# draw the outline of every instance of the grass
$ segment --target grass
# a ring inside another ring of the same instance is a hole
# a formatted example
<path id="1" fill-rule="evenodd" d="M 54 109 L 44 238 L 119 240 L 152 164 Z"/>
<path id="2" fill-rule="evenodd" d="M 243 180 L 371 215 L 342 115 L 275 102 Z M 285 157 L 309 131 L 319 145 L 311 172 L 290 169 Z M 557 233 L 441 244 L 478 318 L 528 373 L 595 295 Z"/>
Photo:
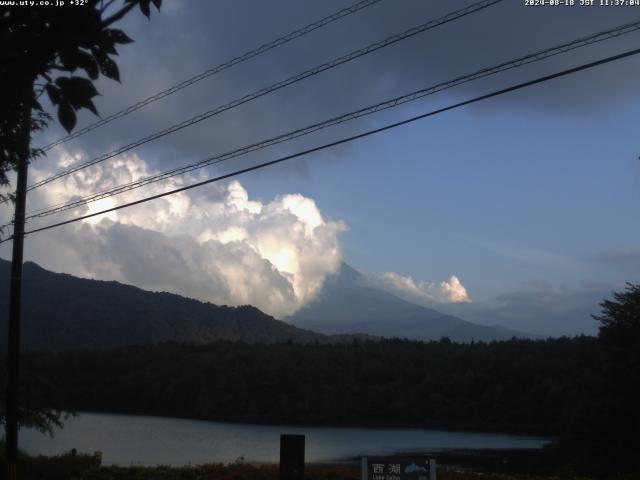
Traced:
<path id="1" fill-rule="evenodd" d="M 241 463 L 221 464 L 210 464 L 180 467 L 160 466 L 147 467 L 139 466 L 100 466 L 98 461 L 93 456 L 69 453 L 61 456 L 47 457 L 41 456 L 35 457 L 21 456 L 17 477 L 22 480 L 206 480 L 279 480 L 279 465 L 254 465 Z M 491 473 L 469 470 L 464 467 L 438 467 L 438 480 L 552 480 L 558 477 L 516 473 Z M 360 480 L 360 471 L 357 466 L 337 465 L 306 465 L 304 480 Z M 563 476 L 563 480 L 587 480 L 572 476 Z M 640 480 L 640 475 L 624 477 L 624 480 Z M 0 469 L 0 480 L 5 480 L 5 469 Z"/>
<path id="2" fill-rule="evenodd" d="M 211 464 L 181 467 L 159 466 L 152 467 L 134 466 L 127 467 L 117 466 L 99 466 L 94 457 L 87 455 L 66 455 L 51 457 L 23 457 L 19 465 L 18 476 L 22 480 L 177 480 L 279 480 L 279 470 L 277 465 L 253 465 L 236 463 L 230 464 Z M 358 468 L 345 466 L 310 466 L 305 467 L 305 480 L 360 480 L 360 474 Z M 0 478 L 4 480 L 6 472 L 2 471 Z"/>

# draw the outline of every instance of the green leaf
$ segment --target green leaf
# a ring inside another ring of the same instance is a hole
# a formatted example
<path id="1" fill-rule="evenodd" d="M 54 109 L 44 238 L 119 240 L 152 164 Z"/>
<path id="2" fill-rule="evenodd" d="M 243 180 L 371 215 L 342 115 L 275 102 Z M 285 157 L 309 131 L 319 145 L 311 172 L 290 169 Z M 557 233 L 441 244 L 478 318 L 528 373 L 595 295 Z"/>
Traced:
<path id="1" fill-rule="evenodd" d="M 141 12 L 147 17 L 149 18 L 150 16 L 150 0 L 140 0 L 140 4 L 139 4 Z"/>
<path id="2" fill-rule="evenodd" d="M 69 134 L 76 124 L 76 115 L 74 110 L 71 104 L 65 102 L 60 104 L 58 108 L 58 118 L 61 124 Z"/>
<path id="3" fill-rule="evenodd" d="M 95 106 L 95 105 L 91 99 L 87 99 L 83 104 L 82 107 L 87 109 L 91 111 L 95 115 L 99 117 L 100 116 Z"/>
<path id="4" fill-rule="evenodd" d="M 122 44 L 126 44 L 134 42 L 134 40 L 127 36 L 122 30 L 114 29 L 105 29 L 104 33 L 106 34 L 109 39 L 116 43 Z"/>
<path id="5" fill-rule="evenodd" d="M 98 115 L 96 108 L 92 100 L 94 96 L 98 95 L 97 91 L 90 80 L 80 77 L 60 77 L 56 81 L 60 88 L 60 98 L 61 96 L 60 106 L 64 103 L 68 104 L 76 110 L 83 108 L 87 109 Z"/>
<path id="6" fill-rule="evenodd" d="M 84 69 L 88 76 L 93 79 L 97 78 L 99 74 L 98 64 L 91 54 L 77 48 L 72 49 L 67 49 L 60 52 L 60 59 L 64 66 L 71 71 L 74 71 L 79 68 Z"/>
<path id="7" fill-rule="evenodd" d="M 34 98 L 32 101 L 32 108 L 37 111 L 42 112 L 44 111 L 42 106 L 38 100 Z"/>
<path id="8" fill-rule="evenodd" d="M 106 56 L 108 54 L 117 54 L 115 47 L 116 42 L 112 35 L 105 31 L 101 31 L 99 38 L 96 39 L 95 45 L 90 49 L 99 62 L 102 56 Z"/>
<path id="9" fill-rule="evenodd" d="M 78 66 L 83 69 L 92 80 L 98 79 L 99 74 L 99 67 L 97 62 L 95 58 L 90 54 L 86 52 L 80 51 L 80 54 L 78 58 Z"/>
<path id="10" fill-rule="evenodd" d="M 101 51 L 106 57 L 106 54 L 112 54 L 117 55 L 118 53 L 116 49 L 115 48 L 115 42 L 111 39 L 107 37 L 106 37 L 101 41 L 100 45 Z"/>
<path id="11" fill-rule="evenodd" d="M 86 98 L 90 99 L 98 94 L 91 80 L 81 77 L 73 76 L 75 77 L 60 77 L 56 79 L 56 83 L 60 88 L 64 97 L 73 104 L 82 99 Z"/>
<path id="12" fill-rule="evenodd" d="M 76 50 L 72 48 L 68 48 L 60 51 L 59 54 L 60 60 L 63 66 L 67 68 L 70 71 L 75 71 L 78 67 L 77 59 Z"/>
<path id="13" fill-rule="evenodd" d="M 116 81 L 120 82 L 120 77 L 119 70 L 117 65 L 114 61 L 107 57 L 105 57 L 100 64 L 100 69 L 103 75 Z"/>
<path id="14" fill-rule="evenodd" d="M 46 91 L 50 100 L 53 105 L 57 105 L 60 103 L 61 99 L 61 92 L 59 88 L 54 85 L 48 82 L 45 86 Z"/>

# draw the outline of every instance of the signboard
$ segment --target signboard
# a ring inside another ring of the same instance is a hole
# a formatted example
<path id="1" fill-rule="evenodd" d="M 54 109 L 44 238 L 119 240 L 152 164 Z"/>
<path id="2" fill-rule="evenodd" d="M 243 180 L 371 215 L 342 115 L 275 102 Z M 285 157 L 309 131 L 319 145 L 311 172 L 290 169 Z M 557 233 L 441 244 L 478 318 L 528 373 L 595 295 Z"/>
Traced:
<path id="1" fill-rule="evenodd" d="M 362 457 L 361 476 L 362 480 L 436 480 L 436 464 L 434 459 L 410 457 Z"/>

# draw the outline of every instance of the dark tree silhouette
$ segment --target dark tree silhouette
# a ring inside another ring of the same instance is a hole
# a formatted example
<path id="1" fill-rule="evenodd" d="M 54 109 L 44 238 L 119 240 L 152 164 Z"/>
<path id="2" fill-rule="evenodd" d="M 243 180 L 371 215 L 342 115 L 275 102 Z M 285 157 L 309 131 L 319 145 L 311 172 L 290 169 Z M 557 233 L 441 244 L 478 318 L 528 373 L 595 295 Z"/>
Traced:
<path id="1" fill-rule="evenodd" d="M 640 412 L 640 400 L 640 284 L 627 283 L 626 290 L 613 293 L 614 300 L 606 300 L 601 303 L 602 313 L 594 317 L 600 324 L 599 337 L 602 371 L 601 393 L 603 400 L 600 414 L 602 419 L 599 442 L 605 443 L 607 447 L 602 447 L 597 451 L 608 471 L 603 473 L 627 473 L 640 471 Z"/>
<path id="2" fill-rule="evenodd" d="M 557 450 L 574 473 L 604 478 L 640 472 L 640 411 L 638 407 L 640 387 L 640 286 L 628 283 L 625 291 L 613 292 L 613 300 L 604 300 L 600 305 L 602 309 L 601 314 L 592 316 L 600 325 L 594 358 L 596 369 L 586 377 L 581 390 L 582 399 L 575 405 L 567 419 L 565 429 L 560 436 Z"/>
<path id="3" fill-rule="evenodd" d="M 601 324 L 599 330 L 599 337 L 602 343 L 613 347 L 626 348 L 633 346 L 637 346 L 640 339 L 640 284 L 635 285 L 627 282 L 626 290 L 621 292 L 614 292 L 614 300 L 605 300 L 599 305 L 603 308 L 601 315 L 595 315 L 592 317 Z"/>
<path id="4" fill-rule="evenodd" d="M 116 45 L 133 42 L 125 33 L 110 27 L 137 7 L 149 18 L 151 2 L 160 9 L 161 0 L 83 0 L 82 5 L 50 6 L 33 6 L 17 5 L 0 7 L 0 187 L 9 185 L 7 174 L 12 170 L 17 170 L 16 194 L 0 194 L 0 201 L 12 197 L 16 202 L 14 221 L 14 244 L 11 279 L 11 292 L 6 409 L 1 414 L 0 420 L 6 421 L 8 477 L 14 478 L 17 453 L 17 421 L 46 430 L 59 421 L 59 412 L 24 406 L 18 411 L 19 369 L 20 294 L 27 168 L 28 162 L 44 153 L 31 147 L 31 133 L 45 128 L 52 117 L 39 102 L 40 95 L 46 93 L 57 111 L 57 118 L 69 133 L 76 125 L 76 112 L 83 108 L 98 114 L 92 99 L 98 94 L 93 83 L 101 74 L 119 82 L 119 70 L 113 58 L 117 54 Z M 75 75 L 80 71 L 87 76 Z"/>
<path id="5" fill-rule="evenodd" d="M 162 0 L 125 0 L 116 8 L 115 1 L 89 0 L 84 5 L 57 7 L 0 6 L 0 136 L 0 186 L 6 186 L 8 182 L 7 172 L 16 169 L 25 148 L 29 149 L 29 158 L 32 159 L 43 153 L 24 144 L 32 132 L 45 128 L 51 117 L 43 108 L 39 101 L 40 96 L 45 92 L 57 110 L 57 118 L 67 131 L 71 131 L 76 123 L 76 111 L 85 108 L 98 115 L 92 99 L 98 94 L 92 82 L 101 74 L 119 82 L 119 70 L 113 57 L 117 54 L 116 45 L 133 42 L 123 31 L 111 28 L 114 23 L 121 19 L 136 6 L 149 18 L 151 1 L 159 10 Z M 79 71 L 87 76 L 74 75 Z"/>

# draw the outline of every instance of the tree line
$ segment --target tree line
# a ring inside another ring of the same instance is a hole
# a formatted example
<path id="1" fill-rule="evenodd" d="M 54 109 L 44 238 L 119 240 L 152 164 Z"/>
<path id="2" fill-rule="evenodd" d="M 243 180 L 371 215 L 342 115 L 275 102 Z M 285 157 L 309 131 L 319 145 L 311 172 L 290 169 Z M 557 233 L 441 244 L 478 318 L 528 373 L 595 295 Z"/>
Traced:
<path id="1" fill-rule="evenodd" d="M 546 434 L 555 434 L 592 387 L 595 368 L 595 339 L 587 337 L 541 341 L 521 340 L 490 343 L 458 344 L 445 340 L 427 343 L 403 340 L 330 345 L 284 343 L 272 345 L 219 342 L 204 346 L 183 345 L 170 343 L 152 346 L 127 347 L 117 350 L 28 355 L 24 358 L 25 378 L 45 378 L 49 399 L 53 385 L 58 392 L 58 407 L 68 409 L 181 417 L 238 422 L 330 425 L 440 427 L 460 429 Z M 38 387 L 33 385 L 30 392 L 37 393 Z"/>
<path id="2" fill-rule="evenodd" d="M 23 359 L 23 395 L 25 408 L 40 411 L 72 410 L 182 417 L 206 420 L 274 424 L 439 428 L 549 435 L 556 439 L 550 450 L 579 473 L 599 474 L 638 471 L 640 416 L 637 406 L 640 376 L 640 285 L 632 285 L 602 303 L 600 336 L 533 340 L 513 339 L 509 341 L 457 344 L 445 338 L 430 343 L 397 339 L 328 345 L 289 342 L 267 345 L 224 341 L 203 345 L 169 343 L 104 350 L 28 354 Z"/>

